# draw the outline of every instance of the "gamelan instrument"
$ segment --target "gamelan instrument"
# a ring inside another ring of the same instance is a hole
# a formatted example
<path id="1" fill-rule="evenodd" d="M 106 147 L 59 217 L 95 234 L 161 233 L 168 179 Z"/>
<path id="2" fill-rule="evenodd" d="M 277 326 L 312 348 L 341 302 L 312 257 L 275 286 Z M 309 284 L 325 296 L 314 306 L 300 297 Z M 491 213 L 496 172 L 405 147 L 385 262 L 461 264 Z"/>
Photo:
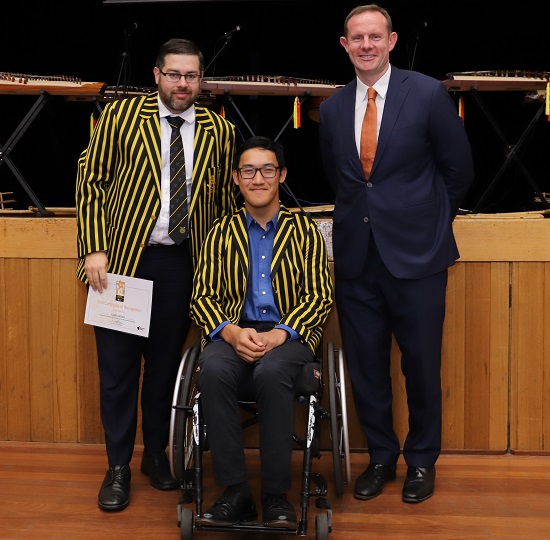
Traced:
<path id="1" fill-rule="evenodd" d="M 544 91 L 547 83 L 550 79 L 550 72 L 538 72 L 514 70 L 508 70 L 504 71 L 483 71 L 453 72 L 447 74 L 447 78 L 443 83 L 449 91 L 467 91 L 471 90 L 486 91 Z"/>
<path id="2" fill-rule="evenodd" d="M 31 75 L 19 73 L 4 72 L 0 72 L 0 94 L 12 94 L 33 95 L 43 92 L 53 95 L 93 97 L 99 97 L 107 84 L 100 82 L 85 82 L 75 77 L 61 75 L 57 76 L 51 76 Z"/>

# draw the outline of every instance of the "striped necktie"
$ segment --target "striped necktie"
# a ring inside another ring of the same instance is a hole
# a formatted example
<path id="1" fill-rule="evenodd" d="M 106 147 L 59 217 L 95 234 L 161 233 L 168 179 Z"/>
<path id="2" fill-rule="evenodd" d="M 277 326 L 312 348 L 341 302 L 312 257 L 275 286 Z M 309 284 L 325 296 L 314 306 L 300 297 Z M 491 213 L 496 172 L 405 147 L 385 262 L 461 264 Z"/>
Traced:
<path id="1" fill-rule="evenodd" d="M 168 116 L 167 120 L 172 129 L 170 148 L 170 204 L 169 235 L 174 241 L 178 245 L 188 237 L 188 213 L 187 190 L 185 168 L 185 159 L 180 128 L 183 124 L 184 120 L 178 116 Z"/>
<path id="2" fill-rule="evenodd" d="M 368 178 L 370 174 L 375 155 L 377 143 L 377 113 L 375 100 L 377 93 L 372 87 L 368 87 L 368 102 L 362 126 L 360 148 L 360 157 L 365 177 Z"/>

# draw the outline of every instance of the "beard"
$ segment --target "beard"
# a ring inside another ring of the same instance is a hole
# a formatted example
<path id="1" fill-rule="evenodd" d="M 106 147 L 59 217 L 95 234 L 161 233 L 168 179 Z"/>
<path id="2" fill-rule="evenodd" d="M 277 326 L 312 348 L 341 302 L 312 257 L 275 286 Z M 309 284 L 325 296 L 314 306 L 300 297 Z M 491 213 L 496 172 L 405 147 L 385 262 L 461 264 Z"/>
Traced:
<path id="1" fill-rule="evenodd" d="M 186 95 L 184 99 L 177 97 L 171 93 L 167 93 L 159 89 L 159 95 L 164 104 L 172 111 L 177 112 L 182 112 L 188 109 L 192 106 L 195 101 L 196 97 L 195 93 L 189 91 Z"/>

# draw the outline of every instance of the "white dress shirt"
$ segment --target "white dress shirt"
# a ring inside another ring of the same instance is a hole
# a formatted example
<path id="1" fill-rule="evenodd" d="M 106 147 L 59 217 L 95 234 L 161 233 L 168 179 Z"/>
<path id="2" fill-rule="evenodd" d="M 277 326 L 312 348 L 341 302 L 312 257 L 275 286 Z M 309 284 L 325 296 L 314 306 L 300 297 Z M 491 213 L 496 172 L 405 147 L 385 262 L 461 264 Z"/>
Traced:
<path id="1" fill-rule="evenodd" d="M 355 138 L 358 155 L 360 155 L 360 145 L 362 126 L 368 100 L 368 86 L 357 78 L 356 98 L 355 107 Z M 388 88 L 391 71 L 391 64 L 385 73 L 373 86 L 377 93 L 376 98 L 377 122 L 377 137 L 378 137 L 383 114 L 386 96 Z"/>
<path id="2" fill-rule="evenodd" d="M 168 236 L 169 224 L 170 202 L 170 145 L 172 129 L 167 120 L 166 116 L 175 116 L 166 107 L 158 97 L 161 134 L 161 157 L 162 161 L 161 176 L 161 208 L 154 228 L 149 241 L 150 244 L 174 244 L 173 240 Z M 193 104 L 191 107 L 177 116 L 180 116 L 184 121 L 180 129 L 181 131 L 185 157 L 185 166 L 188 202 L 189 206 L 191 199 L 195 125 L 195 108 Z"/>

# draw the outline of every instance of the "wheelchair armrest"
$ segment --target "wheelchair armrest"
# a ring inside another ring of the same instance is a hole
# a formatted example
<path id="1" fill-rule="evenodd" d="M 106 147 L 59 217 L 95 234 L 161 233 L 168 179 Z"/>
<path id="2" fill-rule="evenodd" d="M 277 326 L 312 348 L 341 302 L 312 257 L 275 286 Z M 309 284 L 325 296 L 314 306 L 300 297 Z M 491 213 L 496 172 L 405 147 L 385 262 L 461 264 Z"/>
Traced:
<path id="1" fill-rule="evenodd" d="M 295 389 L 295 397 L 304 396 L 308 396 L 319 392 L 321 388 L 321 363 L 317 361 L 304 364 L 302 371 L 296 382 Z"/>

